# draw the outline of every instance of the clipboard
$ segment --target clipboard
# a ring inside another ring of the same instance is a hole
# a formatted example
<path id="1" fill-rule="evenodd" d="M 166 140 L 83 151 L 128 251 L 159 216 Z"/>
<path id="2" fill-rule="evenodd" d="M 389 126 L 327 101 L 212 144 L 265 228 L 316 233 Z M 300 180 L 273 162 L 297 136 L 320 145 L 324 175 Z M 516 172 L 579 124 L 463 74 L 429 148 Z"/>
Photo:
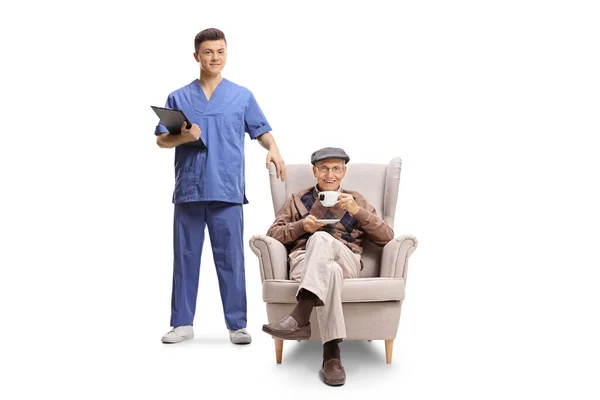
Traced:
<path id="1" fill-rule="evenodd" d="M 189 120 L 181 110 L 172 109 L 163 107 L 151 106 L 151 107 L 159 118 L 162 123 L 167 129 L 170 135 L 177 135 L 181 134 L 181 126 L 184 121 L 188 124 L 185 126 L 189 129 L 192 125 Z M 200 137 L 198 140 L 181 144 L 180 146 L 193 147 L 203 150 L 207 150 L 208 149 Z"/>

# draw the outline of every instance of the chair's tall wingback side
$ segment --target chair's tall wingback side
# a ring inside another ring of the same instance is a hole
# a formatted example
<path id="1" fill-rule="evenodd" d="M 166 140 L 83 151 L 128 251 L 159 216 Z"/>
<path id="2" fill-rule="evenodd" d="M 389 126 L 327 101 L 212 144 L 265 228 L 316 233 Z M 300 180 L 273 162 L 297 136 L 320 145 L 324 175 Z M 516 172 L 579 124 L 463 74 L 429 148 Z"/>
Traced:
<path id="1" fill-rule="evenodd" d="M 377 213 L 393 228 L 402 161 L 397 156 L 387 164 L 349 163 L 347 173 L 342 182 L 343 188 L 360 192 L 375 209 Z M 286 179 L 283 183 L 277 179 L 274 166 L 272 164 L 269 171 L 271 193 L 275 215 L 280 211 L 287 200 L 293 193 L 315 185 L 316 180 L 312 172 L 312 164 L 286 164 Z M 379 263 L 381 255 L 381 248 L 367 241 L 364 246 L 363 260 L 364 269 L 361 273 L 361 277 L 379 276 Z"/>
<path id="2" fill-rule="evenodd" d="M 397 204 L 400 180 L 401 173 L 402 161 L 400 157 L 393 157 L 387 165 L 386 174 L 386 182 L 384 192 L 383 219 L 394 229 L 394 225 L 395 213 Z"/>
<path id="3" fill-rule="evenodd" d="M 283 183 L 277 178 L 275 168 L 272 163 L 269 170 L 270 181 L 270 185 L 274 211 L 275 215 L 282 209 L 285 203 L 292 194 L 301 190 L 315 185 L 316 180 L 312 172 L 312 165 L 308 163 L 306 164 L 286 164 L 286 179 Z"/>

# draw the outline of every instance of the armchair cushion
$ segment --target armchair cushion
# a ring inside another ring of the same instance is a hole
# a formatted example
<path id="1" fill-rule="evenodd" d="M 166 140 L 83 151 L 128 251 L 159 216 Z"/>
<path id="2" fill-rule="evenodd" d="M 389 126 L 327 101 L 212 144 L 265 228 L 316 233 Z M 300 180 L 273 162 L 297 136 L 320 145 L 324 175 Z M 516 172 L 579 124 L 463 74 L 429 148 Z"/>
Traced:
<path id="1" fill-rule="evenodd" d="M 342 294 L 342 303 L 349 303 L 376 302 L 391 301 L 402 301 L 405 295 L 404 288 L 404 280 L 401 278 L 357 278 L 353 279 L 345 279 Z M 296 303 L 297 301 L 295 297 L 299 287 L 299 282 L 288 280 L 269 279 L 263 282 L 263 301 L 267 303 Z"/>

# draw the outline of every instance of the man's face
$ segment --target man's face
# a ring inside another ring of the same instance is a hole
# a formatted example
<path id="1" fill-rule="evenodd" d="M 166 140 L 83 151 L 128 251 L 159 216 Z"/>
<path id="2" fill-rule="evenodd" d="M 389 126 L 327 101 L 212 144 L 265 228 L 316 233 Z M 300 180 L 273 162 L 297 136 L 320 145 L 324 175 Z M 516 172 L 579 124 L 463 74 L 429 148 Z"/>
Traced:
<path id="1" fill-rule="evenodd" d="M 226 63 L 227 51 L 225 40 L 221 39 L 220 40 L 210 41 L 203 41 L 198 48 L 198 52 L 194 54 L 196 61 L 200 63 L 201 72 L 202 71 L 210 75 L 217 75 L 222 71 Z"/>
<path id="2" fill-rule="evenodd" d="M 346 167 L 343 160 L 339 159 L 327 159 L 316 163 L 313 167 L 313 172 L 318 184 L 319 190 L 324 191 L 334 191 L 339 189 L 341 182 L 345 175 L 346 171 Z"/>

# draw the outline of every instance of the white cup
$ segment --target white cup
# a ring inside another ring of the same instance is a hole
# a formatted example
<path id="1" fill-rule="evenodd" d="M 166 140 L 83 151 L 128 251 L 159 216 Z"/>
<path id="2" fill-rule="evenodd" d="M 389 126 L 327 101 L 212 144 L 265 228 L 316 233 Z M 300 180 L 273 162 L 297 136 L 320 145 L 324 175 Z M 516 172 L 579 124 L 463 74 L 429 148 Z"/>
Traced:
<path id="1" fill-rule="evenodd" d="M 340 193 L 337 191 L 322 191 L 320 192 L 319 193 L 319 199 L 321 203 L 324 207 L 331 207 L 337 204 Z"/>

